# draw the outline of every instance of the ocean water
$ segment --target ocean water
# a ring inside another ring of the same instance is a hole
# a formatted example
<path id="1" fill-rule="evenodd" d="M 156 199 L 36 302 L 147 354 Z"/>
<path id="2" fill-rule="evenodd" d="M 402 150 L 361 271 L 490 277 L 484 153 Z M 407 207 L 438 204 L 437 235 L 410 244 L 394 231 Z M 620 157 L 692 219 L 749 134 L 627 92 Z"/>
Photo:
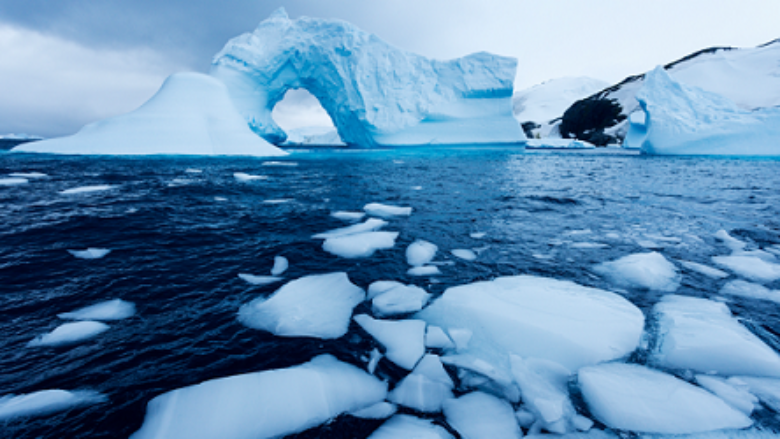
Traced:
<path id="1" fill-rule="evenodd" d="M 0 395 L 29 393 L 41 389 L 95 390 L 107 395 L 109 402 L 50 415 L 0 423 L 0 438 L 125 438 L 141 426 L 147 401 L 166 391 L 218 377 L 296 365 L 324 352 L 362 367 L 375 343 L 353 324 L 348 334 L 339 340 L 283 339 L 242 326 L 235 317 L 241 304 L 274 291 L 280 284 L 255 288 L 237 277 L 238 273 L 269 275 L 275 255 L 283 255 L 291 262 L 286 279 L 344 270 L 363 289 L 376 279 L 418 284 L 437 296 L 448 287 L 504 275 L 531 274 L 562 279 L 619 292 L 646 311 L 662 296 L 658 293 L 615 286 L 594 272 L 593 265 L 633 253 L 657 250 L 670 259 L 684 259 L 713 266 L 711 257 L 730 253 L 712 234 L 722 229 L 749 243 L 750 248 L 773 248 L 780 243 L 780 161 L 712 158 L 650 157 L 605 150 L 573 152 L 520 152 L 511 148 L 445 148 L 429 150 L 356 151 L 346 150 L 295 150 L 281 161 L 296 166 L 267 166 L 267 160 L 243 158 L 188 158 L 64 157 L 0 153 L 0 175 L 16 172 L 42 172 L 49 176 L 24 185 L 0 187 Z M 328 214 L 335 210 L 361 210 L 370 201 L 414 207 L 411 217 L 391 220 L 385 229 L 400 232 L 396 247 L 365 259 L 343 259 L 324 252 L 313 234 L 346 225 Z M 70 347 L 29 348 L 27 342 L 63 322 L 56 315 L 114 297 L 135 302 L 137 316 L 110 324 L 111 329 L 90 341 Z M 728 296 L 728 306 L 755 333 L 776 349 L 780 349 L 780 304 Z M 438 244 L 442 275 L 426 279 L 407 276 L 404 250 L 416 238 Z M 300 438 L 366 438 L 381 422 L 342 417 L 329 424 L 300 434 Z M 724 282 L 685 270 L 678 294 L 715 298 Z M 75 259 L 67 249 L 111 248 L 105 259 Z M 764 408 L 755 414 L 760 426 L 780 432 L 780 422 Z M 480 256 L 473 263 L 455 259 L 448 251 L 455 248 L 475 248 Z M 93 185 L 111 185 L 107 191 L 62 196 L 60 190 Z M 400 372 L 383 362 L 378 373 L 392 382 L 400 378 Z M 233 176 L 234 171 L 267 176 L 265 180 L 238 182 Z M 478 231 L 486 235 L 478 240 L 469 236 Z M 780 281 L 766 286 L 779 290 Z"/>

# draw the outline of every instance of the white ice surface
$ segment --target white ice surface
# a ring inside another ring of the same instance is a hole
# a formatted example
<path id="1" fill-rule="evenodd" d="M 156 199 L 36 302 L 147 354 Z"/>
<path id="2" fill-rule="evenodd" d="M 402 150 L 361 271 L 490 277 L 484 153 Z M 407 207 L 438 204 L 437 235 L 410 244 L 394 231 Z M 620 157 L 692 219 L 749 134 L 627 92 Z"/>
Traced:
<path id="1" fill-rule="evenodd" d="M 375 281 L 370 284 L 367 290 L 367 299 L 370 300 L 381 294 L 397 287 L 406 286 L 402 283 L 397 281 L 391 281 L 381 280 L 379 281 Z"/>
<path id="2" fill-rule="evenodd" d="M 526 359 L 513 355 L 511 359 L 511 368 L 513 377 L 520 390 L 525 407 L 532 412 L 538 422 L 538 426 L 549 432 L 563 434 L 577 430 L 573 423 L 576 412 L 569 397 L 568 382 L 571 372 L 562 366 L 548 360 Z"/>
<path id="3" fill-rule="evenodd" d="M 271 276 L 279 276 L 287 270 L 289 266 L 289 262 L 286 257 L 280 256 L 275 256 L 274 260 L 274 264 L 271 270 Z"/>
<path id="4" fill-rule="evenodd" d="M 386 384 L 356 367 L 339 361 L 327 354 L 299 366 L 219 378 L 171 391 L 156 397 L 148 403 L 143 426 L 130 437 L 136 439 L 164 438 L 169 439 L 262 439 L 284 437 L 322 424 L 343 413 L 355 411 L 381 402 L 386 396 Z"/>
<path id="5" fill-rule="evenodd" d="M 85 250 L 67 250 L 70 254 L 77 258 L 84 259 L 98 259 L 102 258 L 111 252 L 111 249 L 93 248 L 88 248 Z"/>
<path id="6" fill-rule="evenodd" d="M 747 385 L 740 385 L 722 378 L 713 376 L 700 374 L 695 377 L 696 383 L 722 399 L 733 407 L 749 416 L 757 406 L 758 402 L 758 398 L 746 389 Z"/>
<path id="7" fill-rule="evenodd" d="M 27 394 L 17 395 L 11 394 L 0 396 L 0 422 L 22 417 L 43 416 L 61 411 L 83 406 L 106 402 L 107 397 L 97 392 L 83 390 L 69 391 L 57 389 L 39 391 Z"/>
<path id="8" fill-rule="evenodd" d="M 530 139 L 526 141 L 526 149 L 560 149 L 564 150 L 583 149 L 594 149 L 596 146 L 585 141 L 573 139 L 551 138 L 545 138 L 541 139 Z"/>
<path id="9" fill-rule="evenodd" d="M 397 407 L 393 404 L 384 401 L 373 405 L 350 413 L 354 417 L 365 419 L 385 419 L 394 415 L 397 411 Z"/>
<path id="10" fill-rule="evenodd" d="M 728 269 L 738 275 L 753 281 L 763 283 L 768 283 L 780 279 L 780 264 L 767 261 L 759 257 L 753 256 L 748 256 L 732 255 L 730 256 L 716 256 L 712 258 L 715 263 Z"/>
<path id="11" fill-rule="evenodd" d="M 383 218 L 391 218 L 399 216 L 410 216 L 412 212 L 412 207 L 407 207 L 388 205 L 377 203 L 369 203 L 364 206 L 364 210 L 367 214 Z"/>
<path id="12" fill-rule="evenodd" d="M 250 284 L 259 286 L 266 285 L 277 282 L 283 280 L 283 277 L 271 276 L 261 276 L 242 273 L 238 273 L 238 277 L 243 280 Z"/>
<path id="13" fill-rule="evenodd" d="M 730 378 L 729 381 L 747 386 L 750 392 L 760 399 L 760 400 L 776 413 L 780 413 L 780 379 L 766 378 L 740 376 Z"/>
<path id="14" fill-rule="evenodd" d="M 396 415 L 381 426 L 369 436 L 369 439 L 453 439 L 453 437 L 447 430 L 440 426 L 433 424 L 431 420 L 417 418 L 409 415 Z"/>
<path id="15" fill-rule="evenodd" d="M 326 339 L 333 339 L 341 337 L 347 332 L 353 308 L 366 298 L 363 290 L 351 283 L 345 272 L 306 276 L 287 283 L 269 297 L 261 297 L 241 306 L 237 317 L 241 323 L 251 328 L 264 330 L 283 337 L 314 337 Z"/>
<path id="16" fill-rule="evenodd" d="M 473 261 L 477 259 L 477 255 L 474 251 L 467 249 L 454 249 L 450 252 L 456 257 L 468 261 Z"/>
<path id="17" fill-rule="evenodd" d="M 653 308 L 653 313 L 656 319 L 658 337 L 657 346 L 652 355 L 654 363 L 666 368 L 677 369 L 690 369 L 700 373 L 712 373 L 724 376 L 737 375 L 748 375 L 780 377 L 780 356 L 771 348 L 738 322 L 725 304 L 704 299 L 672 295 L 663 297 Z"/>
<path id="18" fill-rule="evenodd" d="M 29 180 L 25 178 L 16 177 L 12 177 L 10 178 L 0 178 L 0 186 L 12 186 L 25 184 L 29 183 Z"/>
<path id="19" fill-rule="evenodd" d="M 672 376 L 646 367 L 632 364 L 609 363 L 581 368 L 578 377 L 579 385 L 590 412 L 600 421 L 611 428 L 636 432 L 683 434 L 703 432 L 731 428 L 740 429 L 752 425 L 752 420 L 717 397 L 702 389 Z"/>
<path id="20" fill-rule="evenodd" d="M 633 287 L 665 292 L 675 292 L 680 284 L 681 277 L 676 267 L 661 254 L 657 252 L 649 253 L 641 253 L 625 256 L 616 260 L 602 263 L 594 267 L 594 271 L 605 276 L 612 282 L 623 287 Z"/>
<path id="21" fill-rule="evenodd" d="M 702 264 L 690 261 L 682 260 L 677 260 L 682 266 L 692 271 L 694 271 L 714 279 L 720 279 L 725 278 L 729 276 L 729 274 L 721 270 Z"/>
<path id="22" fill-rule="evenodd" d="M 95 321 L 78 321 L 80 322 L 64 323 L 48 333 L 38 336 L 28 343 L 28 347 L 49 346 L 59 346 L 79 343 L 95 337 L 110 328 L 107 324 Z"/>
<path id="23" fill-rule="evenodd" d="M 441 274 L 441 273 L 438 267 L 434 265 L 424 265 L 422 266 L 416 266 L 411 268 L 407 270 L 407 274 L 411 276 L 432 276 Z"/>
<path id="24" fill-rule="evenodd" d="M 362 219 L 366 214 L 365 212 L 361 212 L 339 211 L 330 213 L 332 217 L 346 221 L 358 221 Z"/>
<path id="25" fill-rule="evenodd" d="M 747 243 L 733 237 L 729 233 L 722 229 L 714 233 L 714 237 L 720 241 L 733 252 L 741 251 L 745 249 Z"/>
<path id="26" fill-rule="evenodd" d="M 48 175 L 44 173 L 36 172 L 16 172 L 8 174 L 11 177 L 15 177 L 27 179 L 35 179 L 44 178 L 48 177 Z"/>
<path id="27" fill-rule="evenodd" d="M 388 360 L 405 369 L 412 370 L 425 352 L 424 340 L 426 325 L 422 320 L 407 320 L 395 321 L 374 319 L 367 315 L 361 314 L 354 317 L 355 321 L 369 334 L 385 347 Z"/>
<path id="28" fill-rule="evenodd" d="M 240 182 L 247 182 L 251 181 L 264 180 L 268 178 L 267 176 L 259 175 L 255 175 L 242 172 L 235 172 L 233 175 L 236 180 Z"/>
<path id="29" fill-rule="evenodd" d="M 375 316 L 382 317 L 419 311 L 427 304 L 430 298 L 430 294 L 423 289 L 419 287 L 412 285 L 407 286 L 401 285 L 384 292 L 374 297 L 372 301 L 372 310 Z"/>
<path id="30" fill-rule="evenodd" d="M 388 224 L 387 221 L 375 218 L 370 218 L 364 222 L 350 226 L 340 228 L 313 235 L 313 239 L 326 239 L 347 236 L 367 232 L 376 231 L 382 228 Z"/>
<path id="31" fill-rule="evenodd" d="M 422 266 L 427 264 L 433 260 L 439 247 L 429 242 L 422 240 L 417 240 L 409 245 L 406 250 L 406 255 L 407 263 L 412 266 Z"/>
<path id="32" fill-rule="evenodd" d="M 463 439 L 518 439 L 524 437 L 515 418 L 512 406 L 505 401 L 483 392 L 473 392 L 456 399 L 444 401 L 443 408 L 448 424 L 458 432 Z"/>
<path id="33" fill-rule="evenodd" d="M 323 245 L 323 250 L 334 255 L 346 258 L 363 258 L 372 256 L 378 250 L 389 249 L 395 247 L 395 241 L 399 233 L 395 232 L 378 231 L 376 232 L 368 232 L 331 238 L 326 239 Z"/>
<path id="34" fill-rule="evenodd" d="M 770 290 L 762 285 L 741 280 L 734 280 L 725 284 L 720 290 L 719 294 L 724 295 L 731 295 L 758 299 L 769 300 L 780 304 L 780 290 Z"/>
<path id="35" fill-rule="evenodd" d="M 412 372 L 400 381 L 389 395 L 388 399 L 396 404 L 414 409 L 421 412 L 434 413 L 441 411 L 442 405 L 445 400 L 454 398 L 452 391 L 454 384 L 445 370 L 438 356 L 428 354 L 421 359 Z"/>
<path id="36" fill-rule="evenodd" d="M 136 311 L 136 307 L 134 303 L 118 299 L 105 301 L 69 312 L 58 314 L 58 317 L 62 319 L 81 320 L 87 320 L 110 321 L 125 319 L 134 315 Z"/>
<path id="37" fill-rule="evenodd" d="M 88 193 L 100 192 L 109 190 L 114 188 L 116 186 L 110 185 L 92 185 L 90 186 L 85 186 L 73 188 L 65 190 L 58 192 L 62 195 L 72 195 Z"/>
<path id="38" fill-rule="evenodd" d="M 452 341 L 449 336 L 445 333 L 443 329 L 437 326 L 429 325 L 426 330 L 425 341 L 425 346 L 429 348 L 450 349 L 456 347 Z"/>

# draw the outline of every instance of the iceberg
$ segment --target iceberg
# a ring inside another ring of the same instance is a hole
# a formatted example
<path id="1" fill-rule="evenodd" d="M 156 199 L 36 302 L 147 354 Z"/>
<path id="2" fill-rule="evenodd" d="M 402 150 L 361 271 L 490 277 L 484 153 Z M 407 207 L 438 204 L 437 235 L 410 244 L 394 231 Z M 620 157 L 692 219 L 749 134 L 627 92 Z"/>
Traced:
<path id="1" fill-rule="evenodd" d="M 659 253 L 655 252 L 628 255 L 613 261 L 601 263 L 595 267 L 594 271 L 607 277 L 614 283 L 620 286 L 641 288 L 664 292 L 675 292 L 680 284 L 681 277 L 675 266 Z"/>
<path id="2" fill-rule="evenodd" d="M 292 21 L 281 7 L 254 30 L 230 40 L 212 62 L 211 74 L 225 83 L 238 110 L 254 131 L 275 144 L 283 143 L 287 136 L 271 117 L 272 110 L 289 89 L 304 88 L 317 98 L 333 121 L 342 140 L 350 146 L 370 147 L 406 145 L 515 143 L 526 138 L 513 117 L 511 100 L 517 60 L 481 52 L 450 61 L 435 61 L 398 49 L 344 21 L 302 17 Z"/>
<path id="3" fill-rule="evenodd" d="M 131 439 L 163 438 L 170 439 L 257 439 L 276 438 L 294 434 L 327 422 L 343 413 L 352 412 L 380 403 L 387 396 L 386 384 L 354 366 L 342 362 L 329 355 L 322 355 L 304 364 L 288 368 L 218 378 L 168 392 L 154 398 L 148 404 L 143 424 Z"/>
<path id="4" fill-rule="evenodd" d="M 167 78 L 157 93 L 139 108 L 129 113 L 87 125 L 74 135 L 23 144 L 14 148 L 11 152 L 29 152 L 67 154 L 120 155 L 153 155 L 157 154 L 270 156 L 287 155 L 283 151 L 267 142 L 250 131 L 230 99 L 227 88 L 218 80 L 208 75 L 196 73 L 177 73 Z"/>
<path id="5" fill-rule="evenodd" d="M 61 346 L 75 344 L 93 338 L 109 329 L 107 324 L 95 321 L 78 321 L 80 322 L 66 323 L 59 326 L 49 333 L 38 336 L 28 343 L 28 347 L 53 346 Z"/>
<path id="6" fill-rule="evenodd" d="M 412 266 L 416 267 L 425 265 L 432 261 L 438 249 L 436 245 L 426 241 L 421 240 L 417 240 L 409 245 L 406 250 L 407 263 Z"/>
<path id="7" fill-rule="evenodd" d="M 780 108 L 772 107 L 747 110 L 741 108 L 724 96 L 675 81 L 661 66 L 646 74 L 642 89 L 637 93 L 636 97 L 645 116 L 644 124 L 631 122 L 627 136 L 635 146 L 641 140 L 641 153 L 657 155 L 731 155 L 754 156 L 780 156 Z"/>
<path id="8" fill-rule="evenodd" d="M 395 364 L 407 370 L 412 370 L 420 359 L 425 353 L 424 337 L 426 324 L 419 320 L 409 320 L 395 321 L 374 319 L 364 314 L 354 316 L 355 322 L 359 324 L 362 328 L 386 348 L 386 357 Z"/>
<path id="9" fill-rule="evenodd" d="M 323 250 L 334 255 L 346 258 L 364 258 L 372 256 L 378 250 L 389 249 L 395 247 L 395 241 L 398 236 L 399 232 L 374 231 L 334 237 L 326 239 L 323 245 Z"/>
<path id="10" fill-rule="evenodd" d="M 75 311 L 58 314 L 58 318 L 73 320 L 87 320 L 112 321 L 125 319 L 135 315 L 136 308 L 134 303 L 118 299 L 113 299 L 75 310 Z"/>
<path id="11" fill-rule="evenodd" d="M 94 391 L 83 390 L 69 391 L 57 389 L 51 389 L 20 395 L 9 394 L 0 397 L 0 422 L 22 417 L 43 416 L 65 410 L 109 401 L 106 396 Z"/>
<path id="12" fill-rule="evenodd" d="M 459 398 L 445 401 L 443 407 L 448 424 L 454 428 L 463 438 L 472 439 L 493 439 L 497 438 L 508 439 L 519 439 L 523 437 L 522 432 L 517 422 L 511 405 L 507 402 L 489 394 L 477 391 L 464 395 Z"/>
<path id="13" fill-rule="evenodd" d="M 346 335 L 353 309 L 366 298 L 363 290 L 351 283 L 346 273 L 331 273 L 329 274 L 307 276 L 287 283 L 269 297 L 260 297 L 240 307 L 237 320 L 248 327 L 267 331 L 281 337 L 315 337 L 325 339 L 334 339 Z"/>
<path id="14" fill-rule="evenodd" d="M 367 439 L 453 439 L 453 436 L 444 428 L 435 424 L 430 420 L 417 418 L 409 415 L 396 415 L 385 423 Z"/>
<path id="15" fill-rule="evenodd" d="M 88 248 L 85 250 L 67 250 L 70 254 L 77 258 L 84 259 L 98 259 L 102 258 L 112 251 L 110 249 L 94 248 Z"/>

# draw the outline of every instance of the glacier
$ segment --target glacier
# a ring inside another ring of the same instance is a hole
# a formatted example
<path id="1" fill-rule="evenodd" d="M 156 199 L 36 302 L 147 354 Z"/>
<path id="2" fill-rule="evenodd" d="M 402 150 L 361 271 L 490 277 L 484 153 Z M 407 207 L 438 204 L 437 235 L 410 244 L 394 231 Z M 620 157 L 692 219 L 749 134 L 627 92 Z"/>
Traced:
<path id="1" fill-rule="evenodd" d="M 365 147 L 412 145 L 516 143 L 526 138 L 512 114 L 512 97 L 517 59 L 482 52 L 449 61 L 431 60 L 395 47 L 345 21 L 304 17 L 292 20 L 281 7 L 253 31 L 231 39 L 214 58 L 210 74 L 226 84 L 234 103 L 253 131 L 274 144 L 282 144 L 288 136 L 273 120 L 271 112 L 289 89 L 304 88 L 317 98 L 332 120 L 341 138 L 347 145 Z"/>

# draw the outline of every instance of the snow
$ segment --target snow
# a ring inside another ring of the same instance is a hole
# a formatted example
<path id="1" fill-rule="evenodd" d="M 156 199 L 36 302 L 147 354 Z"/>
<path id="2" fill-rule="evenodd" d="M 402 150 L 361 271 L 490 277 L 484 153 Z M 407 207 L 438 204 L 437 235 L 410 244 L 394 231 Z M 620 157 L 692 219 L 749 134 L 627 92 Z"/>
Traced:
<path id="1" fill-rule="evenodd" d="M 284 273 L 288 269 L 289 265 L 289 261 L 285 257 L 281 256 L 275 256 L 274 260 L 274 264 L 271 270 L 271 276 L 278 276 Z"/>
<path id="2" fill-rule="evenodd" d="M 594 268 L 596 272 L 605 276 L 612 282 L 623 287 L 629 287 L 640 288 L 663 292 L 674 292 L 679 288 L 681 277 L 674 265 L 658 252 L 631 254 L 614 261 L 601 263 Z"/>
<path id="3" fill-rule="evenodd" d="M 93 248 L 88 248 L 85 250 L 67 250 L 70 254 L 77 258 L 84 259 L 98 259 L 102 258 L 111 252 L 111 249 Z"/>
<path id="4" fill-rule="evenodd" d="M 455 346 L 449 336 L 438 326 L 428 325 L 426 330 L 425 341 L 425 346 L 429 348 L 448 349 L 454 348 Z"/>
<path id="5" fill-rule="evenodd" d="M 397 411 L 397 407 L 393 404 L 386 402 L 381 402 L 370 406 L 350 413 L 352 416 L 363 419 L 385 419 L 394 415 Z"/>
<path id="6" fill-rule="evenodd" d="M 770 290 L 762 285 L 748 282 L 741 280 L 735 280 L 725 284 L 720 291 L 720 295 L 731 295 L 774 301 L 772 302 L 780 303 L 780 290 Z"/>
<path id="7" fill-rule="evenodd" d="M 459 354 L 469 354 L 509 374 L 509 354 L 555 361 L 573 372 L 583 366 L 623 357 L 632 352 L 638 345 L 644 325 L 644 316 L 638 308 L 619 295 L 602 290 L 582 286 L 571 282 L 533 276 L 513 276 L 448 288 L 443 295 L 415 316 L 446 330 L 457 344 Z M 454 333 L 466 330 L 471 336 L 467 343 L 458 342 Z"/>
<path id="8" fill-rule="evenodd" d="M 331 216 L 338 219 L 346 221 L 358 221 L 362 219 L 366 214 L 362 212 L 336 211 L 338 212 L 331 212 Z"/>
<path id="9" fill-rule="evenodd" d="M 398 236 L 399 232 L 366 232 L 355 234 L 330 238 L 326 239 L 323 245 L 323 249 L 327 252 L 345 258 L 363 258 L 372 256 L 377 250 L 389 249 L 395 247 L 395 241 Z"/>
<path id="10" fill-rule="evenodd" d="M 468 261 L 472 261 L 476 260 L 477 256 L 472 250 L 466 249 L 453 249 L 451 251 L 452 255 L 460 259 Z"/>
<path id="11" fill-rule="evenodd" d="M 381 317 L 420 311 L 428 302 L 430 298 L 430 294 L 423 289 L 413 285 L 408 286 L 402 285 L 381 293 L 372 299 L 372 311 L 376 316 Z"/>
<path id="12" fill-rule="evenodd" d="M 177 73 L 167 78 L 157 93 L 139 108 L 129 113 L 89 124 L 73 135 L 64 137 L 23 144 L 13 148 L 12 152 L 33 152 L 67 154 L 127 155 L 150 155 L 157 154 L 271 156 L 287 155 L 250 131 L 232 103 L 225 85 L 215 78 L 200 73 Z"/>
<path id="13" fill-rule="evenodd" d="M 658 343 L 653 353 L 653 362 L 665 368 L 678 369 L 689 369 L 702 373 L 725 375 L 747 375 L 780 377 L 780 355 L 739 323 L 733 316 L 725 304 L 705 299 L 672 295 L 663 297 L 652 309 L 657 322 Z"/>
<path id="14" fill-rule="evenodd" d="M 350 226 L 337 229 L 313 235 L 313 239 L 326 239 L 347 236 L 365 232 L 377 231 L 388 224 L 386 221 L 374 218 L 370 218 L 364 222 Z"/>
<path id="15" fill-rule="evenodd" d="M 363 209 L 367 214 L 383 218 L 390 218 L 398 216 L 410 216 L 412 212 L 412 207 L 406 207 L 382 204 L 380 203 L 370 203 L 365 205 Z"/>
<path id="16" fill-rule="evenodd" d="M 80 321 L 78 322 L 68 323 L 62 324 L 49 333 L 38 336 L 28 343 L 28 347 L 51 346 L 61 346 L 79 343 L 95 337 L 110 328 L 107 324 L 95 321 Z"/>
<path id="17" fill-rule="evenodd" d="M 594 149 L 596 146 L 585 141 L 573 139 L 547 138 L 542 139 L 530 139 L 526 141 L 526 149 L 560 149 L 564 150 L 583 149 Z"/>
<path id="18" fill-rule="evenodd" d="M 386 422 L 369 436 L 369 439 L 453 439 L 453 436 L 446 431 L 443 427 L 433 424 L 431 420 L 426 420 L 407 415 L 397 415 Z"/>
<path id="19" fill-rule="evenodd" d="M 277 282 L 283 280 L 283 278 L 275 276 L 260 276 L 242 273 L 237 276 L 243 280 L 250 284 L 259 286 L 266 285 Z"/>
<path id="20" fill-rule="evenodd" d="M 569 397 L 568 382 L 571 372 L 559 364 L 550 361 L 529 358 L 525 359 L 512 354 L 511 359 L 511 368 L 514 379 L 520 389 L 525 406 L 533 415 L 538 423 L 538 427 L 552 433 L 563 434 L 577 430 L 573 423 L 576 413 Z"/>
<path id="21" fill-rule="evenodd" d="M 29 180 L 25 178 L 13 177 L 11 178 L 0 178 L 0 186 L 12 186 L 25 184 L 29 183 Z"/>
<path id="22" fill-rule="evenodd" d="M 112 299 L 114 300 L 105 301 L 69 312 L 58 314 L 58 318 L 72 320 L 87 320 L 110 321 L 126 319 L 135 315 L 136 309 L 135 304 L 121 299 Z"/>
<path id="23" fill-rule="evenodd" d="M 433 265 L 426 265 L 422 266 L 418 266 L 411 268 L 407 270 L 407 274 L 411 276 L 430 276 L 437 275 L 441 274 L 441 273 L 438 267 Z"/>
<path id="24" fill-rule="evenodd" d="M 0 423 L 16 418 L 34 416 L 43 416 L 70 409 L 99 403 L 108 402 L 107 397 L 97 392 L 85 390 L 68 391 L 57 389 L 51 389 L 20 395 L 7 394 L 0 397 Z"/>
<path id="25" fill-rule="evenodd" d="M 343 141 L 350 146 L 373 147 L 385 145 L 403 145 L 513 143 L 525 138 L 511 111 L 511 101 L 517 61 L 513 58 L 502 57 L 482 52 L 449 61 L 435 61 L 398 49 L 344 21 L 302 17 L 291 21 L 283 9 L 279 9 L 253 31 L 234 38 L 213 59 L 211 74 L 225 83 L 237 108 L 253 130 L 273 143 L 284 142 L 286 135 L 271 117 L 272 110 L 290 88 L 305 88 L 316 97 L 333 121 Z"/>
<path id="26" fill-rule="evenodd" d="M 509 403 L 494 396 L 481 392 L 473 392 L 456 399 L 444 401 L 443 408 L 448 424 L 458 432 L 463 439 L 490 439 L 501 438 L 505 439 L 522 438 L 522 433 L 514 415 L 514 411 Z"/>
<path id="27" fill-rule="evenodd" d="M 247 182 L 251 181 L 264 180 L 268 178 L 267 176 L 258 175 L 254 175 L 242 172 L 237 172 L 233 174 L 233 175 L 236 180 L 240 182 Z"/>
<path id="28" fill-rule="evenodd" d="M 65 190 L 58 192 L 62 195 L 69 195 L 89 193 L 106 191 L 114 188 L 116 186 L 108 185 L 93 185 L 87 186 L 73 188 Z"/>
<path id="29" fill-rule="evenodd" d="M 758 405 L 758 398 L 745 389 L 746 385 L 740 385 L 738 379 L 730 381 L 722 378 L 706 375 L 696 375 L 695 379 L 696 383 L 722 399 L 734 408 L 749 416 Z"/>
<path id="30" fill-rule="evenodd" d="M 752 423 L 751 419 L 741 412 L 727 405 L 724 401 L 708 392 L 670 375 L 635 364 L 608 363 L 580 369 L 578 379 L 580 390 L 591 414 L 610 428 L 635 432 L 674 434 L 687 434 L 732 428 L 737 429 L 749 427 Z"/>
<path id="31" fill-rule="evenodd" d="M 386 396 L 386 384 L 355 367 L 339 361 L 327 354 L 301 365 L 288 368 L 218 378 L 168 392 L 154 398 L 148 404 L 143 425 L 131 438 L 201 439 L 209 438 L 232 439 L 259 439 L 280 437 L 300 432 L 327 422 L 343 413 L 352 412 L 381 402 Z"/>
<path id="32" fill-rule="evenodd" d="M 314 337 L 326 339 L 336 339 L 346 334 L 353 308 L 366 298 L 363 290 L 351 283 L 346 273 L 329 273 L 331 274 L 312 275 L 291 281 L 280 288 L 269 297 L 259 297 L 239 308 L 238 318 L 241 323 L 251 328 L 264 330 L 283 337 Z"/>
<path id="33" fill-rule="evenodd" d="M 635 95 L 646 115 L 645 125 L 631 123 L 628 137 L 641 139 L 641 149 L 643 154 L 666 155 L 731 155 L 754 156 L 780 156 L 780 145 L 776 142 L 780 134 L 780 108 L 774 107 L 746 110 L 741 108 L 725 96 L 675 81 L 661 66 L 646 75 L 642 89 Z M 631 130 L 639 130 L 642 134 L 632 133 Z"/>
<path id="34" fill-rule="evenodd" d="M 368 333 L 386 348 L 386 357 L 395 364 L 407 370 L 412 370 L 425 352 L 424 340 L 426 323 L 419 320 L 403 320 L 399 321 L 381 320 L 376 320 L 365 314 L 355 315 L 354 320 Z"/>
<path id="35" fill-rule="evenodd" d="M 759 257 L 755 256 L 729 255 L 731 256 L 716 256 L 712 258 L 715 263 L 728 269 L 736 274 L 756 282 L 767 283 L 780 279 L 780 264 L 767 261 Z"/>
<path id="36" fill-rule="evenodd" d="M 689 270 L 699 273 L 714 279 L 720 279 L 725 278 L 729 276 L 729 274 L 721 270 L 702 264 L 690 261 L 682 260 L 677 260 L 678 263 Z"/>
<path id="37" fill-rule="evenodd" d="M 408 264 L 415 267 L 426 265 L 432 261 L 438 249 L 436 245 L 426 241 L 421 240 L 417 240 L 409 245 L 406 250 L 406 258 Z"/>

